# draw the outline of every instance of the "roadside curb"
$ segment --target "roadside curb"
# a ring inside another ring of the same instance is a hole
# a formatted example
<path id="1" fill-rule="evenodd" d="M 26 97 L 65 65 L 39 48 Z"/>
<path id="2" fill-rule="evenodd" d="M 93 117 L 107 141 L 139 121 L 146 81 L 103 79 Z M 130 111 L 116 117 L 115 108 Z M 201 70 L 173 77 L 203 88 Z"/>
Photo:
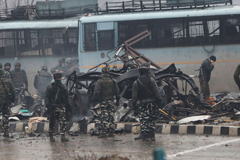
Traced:
<path id="1" fill-rule="evenodd" d="M 207 135 L 217 135 L 236 136 L 240 136 L 240 127 L 236 126 L 231 126 L 209 125 L 178 125 L 160 124 L 156 124 L 155 132 L 157 133 L 164 134 L 186 134 Z M 66 130 L 68 133 L 73 126 L 72 131 L 80 131 L 80 133 L 85 133 L 83 134 L 89 133 L 91 129 L 99 125 L 100 124 L 90 123 L 91 124 L 79 123 L 67 122 L 66 126 Z M 139 128 L 139 123 L 116 123 L 116 129 L 120 129 L 122 128 L 124 133 L 137 133 L 140 127 Z M 25 132 L 25 127 L 27 127 L 29 123 L 25 122 L 10 122 L 9 125 L 9 131 L 12 132 Z M 49 126 L 49 122 L 38 122 L 32 124 L 31 132 L 48 132 Z M 59 123 L 56 123 L 56 132 L 59 132 Z"/>

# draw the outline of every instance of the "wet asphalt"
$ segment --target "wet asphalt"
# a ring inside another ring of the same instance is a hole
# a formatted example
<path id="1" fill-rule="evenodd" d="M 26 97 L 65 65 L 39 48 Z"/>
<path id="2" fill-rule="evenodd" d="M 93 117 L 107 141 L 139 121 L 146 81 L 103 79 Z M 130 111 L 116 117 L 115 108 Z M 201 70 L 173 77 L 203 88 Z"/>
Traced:
<path id="1" fill-rule="evenodd" d="M 4 138 L 1 133 L 0 140 L 0 159 L 3 160 L 100 160 L 116 160 L 149 160 L 153 159 L 152 152 L 157 148 L 161 148 L 165 151 L 165 155 L 167 160 L 209 160 L 240 160 L 240 137 L 217 136 L 199 135 L 180 135 L 158 134 L 156 136 L 156 141 L 134 141 L 134 137 L 138 135 L 130 134 L 123 134 L 112 139 L 104 138 L 106 139 L 99 139 L 96 137 L 88 135 L 71 136 L 67 136 L 71 141 L 63 143 L 60 140 L 60 135 L 56 135 L 56 142 L 51 143 L 46 133 L 41 134 L 37 133 L 31 137 L 28 135 L 21 133 L 12 133 L 13 138 Z"/>

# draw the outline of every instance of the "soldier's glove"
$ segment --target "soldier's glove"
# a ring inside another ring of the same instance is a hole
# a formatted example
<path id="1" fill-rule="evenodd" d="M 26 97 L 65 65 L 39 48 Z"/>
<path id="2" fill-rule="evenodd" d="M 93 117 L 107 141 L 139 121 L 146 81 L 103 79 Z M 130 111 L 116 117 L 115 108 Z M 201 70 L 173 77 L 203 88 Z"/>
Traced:
<path id="1" fill-rule="evenodd" d="M 25 91 L 28 91 L 28 86 L 26 86 L 25 89 Z"/>

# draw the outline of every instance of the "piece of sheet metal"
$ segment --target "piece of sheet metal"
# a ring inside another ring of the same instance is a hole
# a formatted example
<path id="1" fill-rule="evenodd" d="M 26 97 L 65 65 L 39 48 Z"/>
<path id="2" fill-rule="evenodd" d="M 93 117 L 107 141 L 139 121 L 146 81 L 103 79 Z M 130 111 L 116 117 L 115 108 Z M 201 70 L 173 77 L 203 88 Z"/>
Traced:
<path id="1" fill-rule="evenodd" d="M 212 117 L 209 115 L 203 115 L 199 116 L 195 116 L 184 118 L 178 121 L 177 123 L 179 124 L 183 124 L 191 122 L 200 121 L 207 120 L 205 119 L 209 119 Z"/>

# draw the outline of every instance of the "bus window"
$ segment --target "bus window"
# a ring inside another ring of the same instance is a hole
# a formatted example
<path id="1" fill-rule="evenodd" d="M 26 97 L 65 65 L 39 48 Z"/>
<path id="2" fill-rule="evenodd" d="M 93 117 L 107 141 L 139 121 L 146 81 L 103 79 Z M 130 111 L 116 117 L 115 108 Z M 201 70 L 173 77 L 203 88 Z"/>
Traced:
<path id="1" fill-rule="evenodd" d="M 53 30 L 53 34 L 54 44 L 63 44 L 64 43 L 63 39 L 63 35 L 62 30 Z"/>
<path id="2" fill-rule="evenodd" d="M 106 30 L 102 31 L 98 31 L 98 50 L 110 50 L 114 48 L 114 30 Z"/>
<path id="3" fill-rule="evenodd" d="M 3 39 L 4 39 L 5 49 L 5 56 L 9 57 L 14 56 L 16 56 L 15 49 L 16 49 L 15 46 L 15 40 L 14 42 L 16 35 L 15 31 L 7 31 L 3 33 L 5 34 L 5 35 Z"/>
<path id="4" fill-rule="evenodd" d="M 184 44 L 185 40 L 184 36 L 185 38 L 186 29 L 183 28 L 183 23 L 181 19 L 173 19 L 169 20 L 164 20 L 154 21 L 152 32 L 153 39 L 152 40 L 153 47 L 162 47 L 169 46 L 180 45 Z"/>
<path id="5" fill-rule="evenodd" d="M 149 22 L 147 21 L 130 21 L 132 22 L 127 21 L 125 22 L 119 22 L 118 25 L 118 41 L 118 45 L 120 45 L 125 41 L 130 38 L 137 35 L 138 34 L 146 30 L 150 30 L 149 26 Z M 149 47 L 149 40 L 145 39 L 142 40 L 132 46 L 135 48 L 145 48 Z"/>
<path id="6" fill-rule="evenodd" d="M 203 43 L 205 38 L 204 39 L 204 34 L 203 21 L 193 21 L 189 22 L 189 33 L 190 41 L 192 44 L 193 45 L 199 45 Z"/>
<path id="7" fill-rule="evenodd" d="M 226 43 L 236 43 L 240 41 L 239 35 L 239 31 L 240 19 L 239 17 L 234 17 L 232 18 L 227 18 L 225 22 L 225 32 L 226 36 L 225 39 Z"/>
<path id="8" fill-rule="evenodd" d="M 215 44 L 219 42 L 220 42 L 220 21 L 218 20 L 210 20 L 212 21 L 207 21 L 207 25 L 209 33 L 208 32 L 209 42 L 211 44 Z"/>
<path id="9" fill-rule="evenodd" d="M 96 49 L 96 23 L 92 23 L 88 24 L 85 24 L 84 27 L 84 46 L 85 46 L 84 50 L 87 51 L 95 51 Z"/>

